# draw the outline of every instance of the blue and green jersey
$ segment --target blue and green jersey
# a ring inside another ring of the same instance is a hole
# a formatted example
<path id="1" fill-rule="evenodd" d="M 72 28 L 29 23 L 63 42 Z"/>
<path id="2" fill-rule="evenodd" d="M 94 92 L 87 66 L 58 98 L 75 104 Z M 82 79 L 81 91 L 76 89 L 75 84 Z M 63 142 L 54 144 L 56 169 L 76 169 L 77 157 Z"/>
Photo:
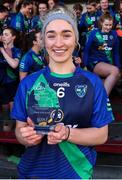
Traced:
<path id="1" fill-rule="evenodd" d="M 105 33 L 100 30 L 101 29 L 97 29 L 92 31 L 91 32 L 85 46 L 83 60 L 85 65 L 88 66 L 92 66 L 90 65 L 99 62 L 104 62 L 115 65 L 118 67 L 120 67 L 119 56 L 119 43 L 116 31 L 113 30 L 108 33 Z"/>
<path id="2" fill-rule="evenodd" d="M 46 64 L 46 60 L 44 60 L 43 49 L 42 52 L 41 50 L 39 54 L 35 53 L 31 48 L 22 58 L 20 62 L 19 68 L 20 72 L 28 72 L 28 74 L 30 74 L 34 72 L 42 69 Z"/>
<path id="3" fill-rule="evenodd" d="M 12 112 L 12 118 L 16 119 L 23 122 L 26 122 L 28 116 L 31 116 L 35 124 L 45 123 L 49 125 L 51 124 L 62 123 L 72 128 L 84 128 L 95 127 L 100 128 L 104 126 L 113 121 L 113 116 L 111 107 L 102 82 L 99 77 L 87 71 L 82 70 L 81 68 L 77 67 L 74 73 L 68 74 L 61 74 L 52 73 L 48 66 L 40 71 L 32 74 L 23 79 L 20 84 L 15 98 L 14 105 Z M 85 146 L 81 145 L 73 144 L 69 142 L 65 141 L 55 145 L 51 145 L 47 144 L 47 138 L 45 134 L 43 141 L 38 145 L 27 148 L 25 153 L 23 154 L 20 162 L 18 168 L 20 178 L 24 178 L 53 179 L 89 179 L 92 177 L 92 173 L 96 160 L 96 152 L 93 146 Z M 33 117 L 30 115 L 34 115 Z"/>
<path id="4" fill-rule="evenodd" d="M 20 11 L 19 13 L 18 13 L 14 16 L 12 17 L 11 21 L 10 26 L 21 32 L 25 32 L 27 35 L 30 31 L 31 33 L 32 27 L 31 20 L 23 15 Z"/>
<path id="5" fill-rule="evenodd" d="M 2 72 L 4 77 L 3 78 L 3 84 L 8 83 L 10 83 L 18 80 L 18 75 L 19 77 L 18 71 L 19 73 L 18 68 L 14 69 L 8 64 L 6 60 L 2 54 L 1 52 L 0 54 L 0 72 Z M 21 59 L 22 53 L 20 49 L 15 47 L 14 47 L 11 49 L 12 53 L 12 58 L 16 59 L 18 61 Z M 2 74 L 1 75 L 2 77 Z"/>

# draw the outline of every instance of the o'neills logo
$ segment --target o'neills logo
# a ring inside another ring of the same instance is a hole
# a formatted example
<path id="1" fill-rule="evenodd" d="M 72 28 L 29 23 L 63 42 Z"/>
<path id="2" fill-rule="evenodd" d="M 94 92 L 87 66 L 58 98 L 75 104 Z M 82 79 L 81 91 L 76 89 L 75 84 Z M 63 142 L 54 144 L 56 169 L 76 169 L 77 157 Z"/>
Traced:
<path id="1" fill-rule="evenodd" d="M 70 84 L 66 82 L 62 82 L 64 83 L 54 83 L 53 86 L 56 87 L 70 87 Z"/>

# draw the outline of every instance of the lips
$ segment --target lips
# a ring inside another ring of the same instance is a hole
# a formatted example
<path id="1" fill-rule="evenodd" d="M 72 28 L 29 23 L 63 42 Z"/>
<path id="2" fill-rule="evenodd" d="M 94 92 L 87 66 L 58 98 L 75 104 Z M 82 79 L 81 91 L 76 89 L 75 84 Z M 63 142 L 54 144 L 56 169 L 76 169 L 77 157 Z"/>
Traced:
<path id="1" fill-rule="evenodd" d="M 53 49 L 54 54 L 56 55 L 60 55 L 61 56 L 62 54 L 63 56 L 66 51 L 66 49 Z"/>

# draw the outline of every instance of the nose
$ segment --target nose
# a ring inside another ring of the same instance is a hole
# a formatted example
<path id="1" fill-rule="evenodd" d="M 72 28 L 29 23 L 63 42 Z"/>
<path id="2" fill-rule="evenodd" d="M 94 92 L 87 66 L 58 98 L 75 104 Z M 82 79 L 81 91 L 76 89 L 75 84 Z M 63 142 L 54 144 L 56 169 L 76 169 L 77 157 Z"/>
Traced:
<path id="1" fill-rule="evenodd" d="M 57 36 L 55 43 L 55 46 L 59 47 L 63 46 L 64 42 L 63 44 L 63 38 L 61 36 Z"/>

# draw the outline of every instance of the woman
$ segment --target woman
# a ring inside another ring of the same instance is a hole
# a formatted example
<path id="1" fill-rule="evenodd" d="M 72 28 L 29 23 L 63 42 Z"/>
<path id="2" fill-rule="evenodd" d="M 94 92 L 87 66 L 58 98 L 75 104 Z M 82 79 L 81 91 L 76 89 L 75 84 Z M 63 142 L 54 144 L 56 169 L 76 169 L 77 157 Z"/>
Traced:
<path id="1" fill-rule="evenodd" d="M 13 102 L 13 99 L 15 95 L 17 87 L 18 87 L 18 70 L 17 68 L 19 64 L 19 61 L 21 57 L 21 50 L 16 47 L 15 46 L 15 45 L 17 42 L 18 35 L 16 31 L 14 29 L 10 28 L 7 28 L 3 30 L 2 41 L 3 42 L 3 46 L 0 47 L 0 69 L 1 77 L 2 81 L 0 81 L 1 87 L 0 95 L 0 99 L 3 109 L 3 119 L 7 120 L 10 117 L 6 117 L 6 114 L 11 110 Z"/>
<path id="2" fill-rule="evenodd" d="M 39 31 L 34 31 L 32 32 L 31 32 L 29 36 L 27 45 L 28 47 L 28 51 L 24 55 L 21 60 L 19 67 L 19 72 L 20 80 L 21 80 L 29 74 L 30 74 L 43 68 L 46 64 L 46 60 L 44 58 L 44 50 L 42 46 L 42 41 L 41 32 Z"/>
<path id="3" fill-rule="evenodd" d="M 32 21 L 33 29 L 41 30 L 43 25 L 43 22 L 45 18 L 46 13 L 48 12 L 48 5 L 47 1 L 43 0 L 41 0 L 38 4 L 37 11 L 38 9 L 38 15 L 33 17 Z"/>
<path id="4" fill-rule="evenodd" d="M 90 71 L 92 71 L 104 79 L 104 85 L 108 95 L 110 94 L 113 88 L 117 82 L 120 76 L 119 69 L 120 65 L 119 60 L 119 45 L 117 35 L 115 31 L 113 29 L 112 31 L 113 22 L 113 18 L 107 13 L 102 16 L 101 16 L 99 20 L 100 24 L 100 28 L 92 31 L 85 46 L 84 55 L 84 59 L 83 57 L 84 63 Z"/>
<path id="5" fill-rule="evenodd" d="M 49 10 L 51 10 L 60 2 L 57 0 L 48 0 L 47 3 L 48 1 Z"/>
<path id="6" fill-rule="evenodd" d="M 86 8 L 87 12 L 83 13 L 79 24 L 79 27 L 84 34 L 85 32 L 87 37 L 89 33 L 89 32 L 95 28 L 97 27 L 97 23 L 98 17 L 96 10 L 96 4 L 94 0 L 94 2 L 88 1 L 86 4 Z"/>
<path id="7" fill-rule="evenodd" d="M 92 1 L 88 1 L 86 4 L 86 12 L 82 14 L 79 24 L 79 28 L 80 36 L 81 36 L 80 38 L 80 42 L 82 49 L 83 52 L 84 48 L 84 47 L 88 37 L 91 31 L 97 27 L 98 25 L 98 20 L 99 16 L 97 14 L 96 7 L 96 3 L 94 0 Z"/>
<path id="8" fill-rule="evenodd" d="M 18 167 L 20 178 L 59 179 L 87 179 L 91 178 L 94 164 L 96 159 L 96 153 L 93 146 L 104 143 L 107 139 L 108 133 L 108 125 L 112 120 L 112 116 L 111 107 L 107 110 L 107 96 L 100 79 L 95 75 L 83 70 L 79 67 L 76 67 L 73 63 L 72 54 L 78 41 L 78 36 L 77 25 L 74 16 L 65 8 L 57 7 L 57 8 L 49 12 L 43 26 L 43 35 L 45 47 L 49 55 L 49 66 L 39 72 L 30 75 L 23 80 L 20 85 L 15 99 L 12 117 L 16 119 L 16 136 L 19 142 L 27 147 L 26 151 L 23 156 Z"/>
<path id="9" fill-rule="evenodd" d="M 28 0 L 24 0 L 18 4 L 19 8 L 18 7 L 19 11 L 19 12 L 14 15 L 11 20 L 10 27 L 12 27 L 16 29 L 17 30 L 23 34 L 21 35 L 28 34 L 32 31 L 32 25 L 29 20 L 29 17 L 33 9 L 33 5 L 32 1 Z"/>

